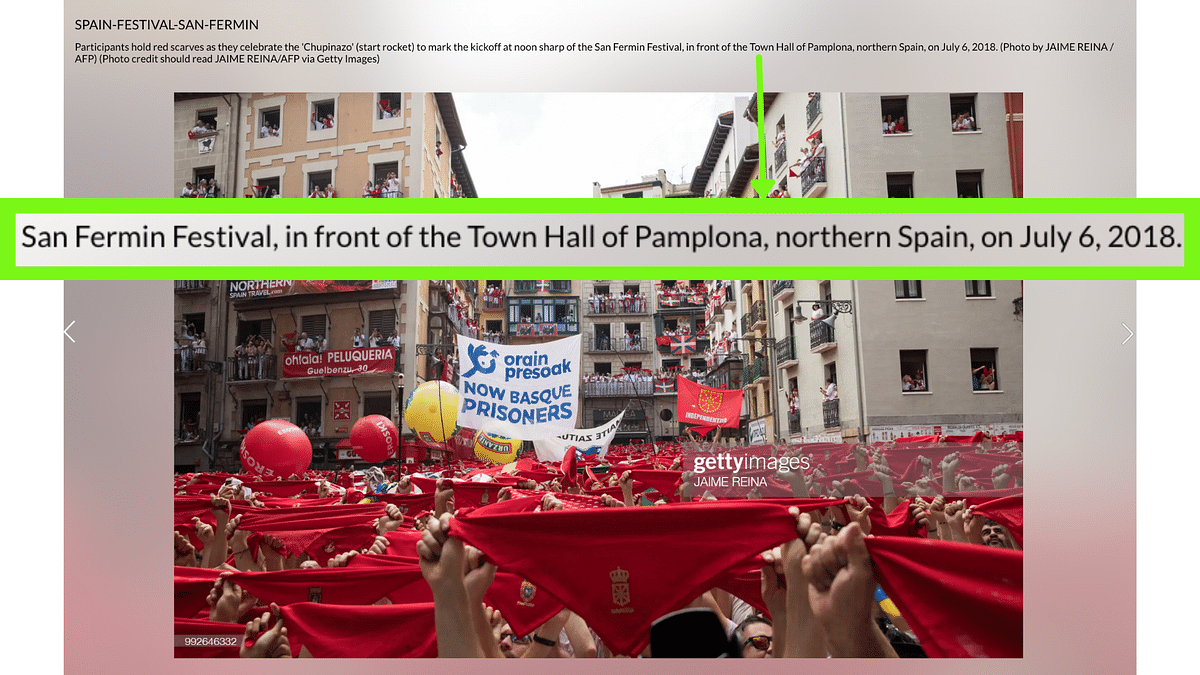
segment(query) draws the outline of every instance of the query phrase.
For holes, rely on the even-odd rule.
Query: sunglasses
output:
[[[519,637],[510,632],[501,633],[501,643],[506,639],[511,639],[512,644],[525,645],[532,643],[532,636]]]
[[[754,636],[746,639],[742,644],[742,648],[744,649],[746,645],[751,645],[756,649],[760,651],[765,651],[771,646],[772,640],[772,636]]]

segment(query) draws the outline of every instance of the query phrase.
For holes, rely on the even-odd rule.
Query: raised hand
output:
[[[859,495],[854,495],[846,506],[851,522],[857,523],[864,534],[870,534],[871,526],[869,515],[873,508],[866,500],[865,498]]]
[[[1008,472],[1009,464],[1000,464],[993,468],[991,476],[994,489],[1002,489],[1007,488],[1012,477]]]
[[[440,517],[442,514],[454,512],[454,496],[453,483],[447,479],[438,479],[435,490],[434,505],[434,517]]]
[[[385,514],[376,520],[375,527],[377,534],[380,535],[399,529],[403,524],[404,515],[397,506],[393,504],[388,504],[385,509]]]
[[[809,602],[814,616],[824,629],[829,654],[835,657],[863,657],[896,656],[871,618],[876,579],[863,534],[857,523],[850,523],[835,536],[824,538],[811,548],[803,560],[802,567],[808,583]]]
[[[196,552],[195,548],[187,537],[176,531],[174,533],[174,552],[175,550],[174,562],[174,566],[193,567],[199,566],[196,558]]]
[[[278,605],[272,603],[268,612],[263,614],[247,623],[242,647],[239,652],[240,658],[292,658],[291,650],[283,620]],[[274,625],[270,625],[274,619]]]

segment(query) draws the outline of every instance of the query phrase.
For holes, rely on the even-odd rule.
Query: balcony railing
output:
[[[645,297],[628,297],[620,295],[612,296],[599,296],[589,299],[588,310],[588,315],[642,314],[647,313],[647,303]]]
[[[824,425],[825,428],[835,428],[840,426],[839,400],[835,399],[822,402],[822,409]]]
[[[769,364],[767,359],[763,358],[753,360],[745,369],[744,374],[744,383],[749,386],[759,379],[765,377],[769,374]]]
[[[571,293],[571,280],[552,280],[549,284],[549,291],[555,293]]]
[[[834,327],[821,321],[812,321],[810,324],[810,350],[818,350],[827,345],[836,343]]]
[[[766,321],[765,303],[761,300],[760,300],[755,302],[751,305],[751,309],[749,313],[750,317],[750,323],[751,327],[755,326]]]
[[[650,347],[640,334],[632,337],[621,335],[615,336],[589,335],[587,350],[591,352],[620,353],[643,352],[650,352]]]
[[[508,335],[520,337],[528,337],[573,335],[579,332],[578,322],[574,320],[565,320],[564,321],[537,323],[509,323],[507,327]]]
[[[787,164],[786,140],[779,143],[774,152],[774,170],[776,173],[783,169]]]
[[[230,381],[264,381],[277,379],[277,357],[273,354],[268,355],[246,356],[232,356],[227,359],[227,366]]]
[[[775,345],[776,358],[778,363],[782,363],[796,359],[796,353],[794,340],[794,336],[787,336],[776,340]]]
[[[822,112],[821,101],[821,93],[816,92],[809,101],[806,108],[806,125],[810,128]]]
[[[199,293],[208,291],[210,282],[205,280],[175,280],[175,291],[178,293]]]
[[[518,293],[533,293],[537,291],[537,281],[513,281],[513,292]]]
[[[750,321],[750,313],[748,312],[743,314],[740,320],[740,324],[741,330],[742,335],[749,333]]]
[[[686,353],[679,352],[676,354],[685,356],[689,354],[702,354],[709,348],[711,341],[709,337],[705,336],[689,335],[684,338],[690,337],[695,340],[695,345],[691,347],[691,351]],[[667,355],[675,353],[672,347],[672,336],[656,336],[659,338],[666,338],[666,340],[661,340],[656,338],[657,347],[660,354]],[[677,334],[674,338],[681,337]]]
[[[734,290],[732,284],[725,286],[724,298],[722,302],[723,306],[723,309],[733,309],[736,305],[736,300]]]
[[[790,280],[785,281],[775,281],[773,287],[773,295],[778,295],[782,292],[789,290],[794,290],[794,281]]]
[[[788,426],[789,434],[796,434],[802,432],[801,416],[799,411],[793,411],[788,413]]]
[[[501,297],[485,296],[484,301],[484,308],[489,310],[504,309],[504,299]]]
[[[503,334],[499,333],[484,332],[477,338],[482,341],[500,344],[505,344],[505,338]]]
[[[802,194],[807,197],[809,193],[816,185],[826,183],[825,157],[814,157],[808,166],[803,171],[801,175],[801,180]]]
[[[623,378],[618,378],[610,380],[587,382],[583,382],[583,396],[605,397],[610,396],[616,397],[625,396],[651,396],[654,392],[654,384],[653,380],[642,378],[635,379]]]

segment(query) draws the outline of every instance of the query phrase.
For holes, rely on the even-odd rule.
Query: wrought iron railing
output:
[[[787,336],[776,340],[775,345],[776,361],[780,363],[796,359],[796,352],[793,336]]]
[[[821,99],[821,94],[817,92],[812,95],[807,105],[806,110],[806,126],[811,127],[814,122],[822,114]]]
[[[646,352],[650,351],[650,347],[646,340],[640,335],[629,336],[623,335],[612,336],[594,335],[589,335],[587,349],[591,352],[611,352],[615,353]]]
[[[834,428],[840,426],[839,400],[833,399],[822,403],[823,420],[825,428]]]
[[[810,349],[816,349],[823,345],[835,342],[835,334],[834,327],[819,320],[810,322]]]
[[[789,434],[794,434],[802,432],[801,416],[799,411],[791,411],[788,415],[788,424]]]
[[[600,397],[611,396],[651,396],[654,392],[654,382],[649,379],[639,378],[635,379],[623,378],[618,378],[610,380],[583,382],[583,395]]]
[[[814,157],[808,166],[803,171],[801,175],[801,180],[802,194],[807,195],[817,183],[826,183],[825,157]]]
[[[794,288],[794,281],[790,280],[785,281],[775,281],[773,287],[773,295],[777,295],[781,292],[785,290]]]

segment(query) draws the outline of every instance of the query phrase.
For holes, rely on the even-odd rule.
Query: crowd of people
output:
[[[595,314],[645,313],[647,309],[645,293],[635,292],[627,288],[624,293],[606,293],[602,294],[594,293],[590,295],[588,300],[590,313]]]
[[[910,133],[911,131],[904,116],[898,116],[895,120],[891,114],[883,116],[882,121],[883,134],[897,134]]]
[[[710,489],[695,469],[697,457],[730,448],[697,443],[615,446],[602,458],[571,453],[559,464],[526,457],[500,468],[469,459],[369,468],[364,471],[307,471],[280,481],[219,472],[176,475],[174,482],[175,634],[237,637],[226,646],[176,647],[176,656],[275,657],[613,658],[618,657],[1022,657],[1022,455],[1020,442],[999,443],[983,432],[970,442],[951,443],[944,437],[920,443],[765,445],[736,448],[742,454],[793,462],[800,470],[757,472],[761,480],[749,489]]]
[[[206,179],[201,179],[198,183],[186,182],[180,196],[183,198],[217,198],[221,196],[221,191],[215,178],[210,180]]]
[[[968,112],[962,112],[952,117],[952,131],[956,132],[973,131],[977,130],[974,117]]]
[[[216,125],[214,121],[206,121],[198,119],[192,129],[188,133],[188,138],[193,139],[198,137],[217,133]]]
[[[259,335],[252,335],[247,337],[245,341],[236,345],[233,352],[230,378],[237,380],[260,380],[267,379],[268,374],[274,373],[275,353],[271,342]]]
[[[400,190],[400,181],[397,176],[396,172],[389,172],[384,180],[375,183],[369,180],[365,184],[363,190],[363,198],[397,198],[402,197]]]
[[[280,133],[278,124],[269,124],[264,120],[259,132],[259,138],[264,138],[279,137]]]
[[[332,198],[336,197],[336,192],[332,184],[327,184],[323,189],[318,185],[314,185],[310,191],[309,198]]]

